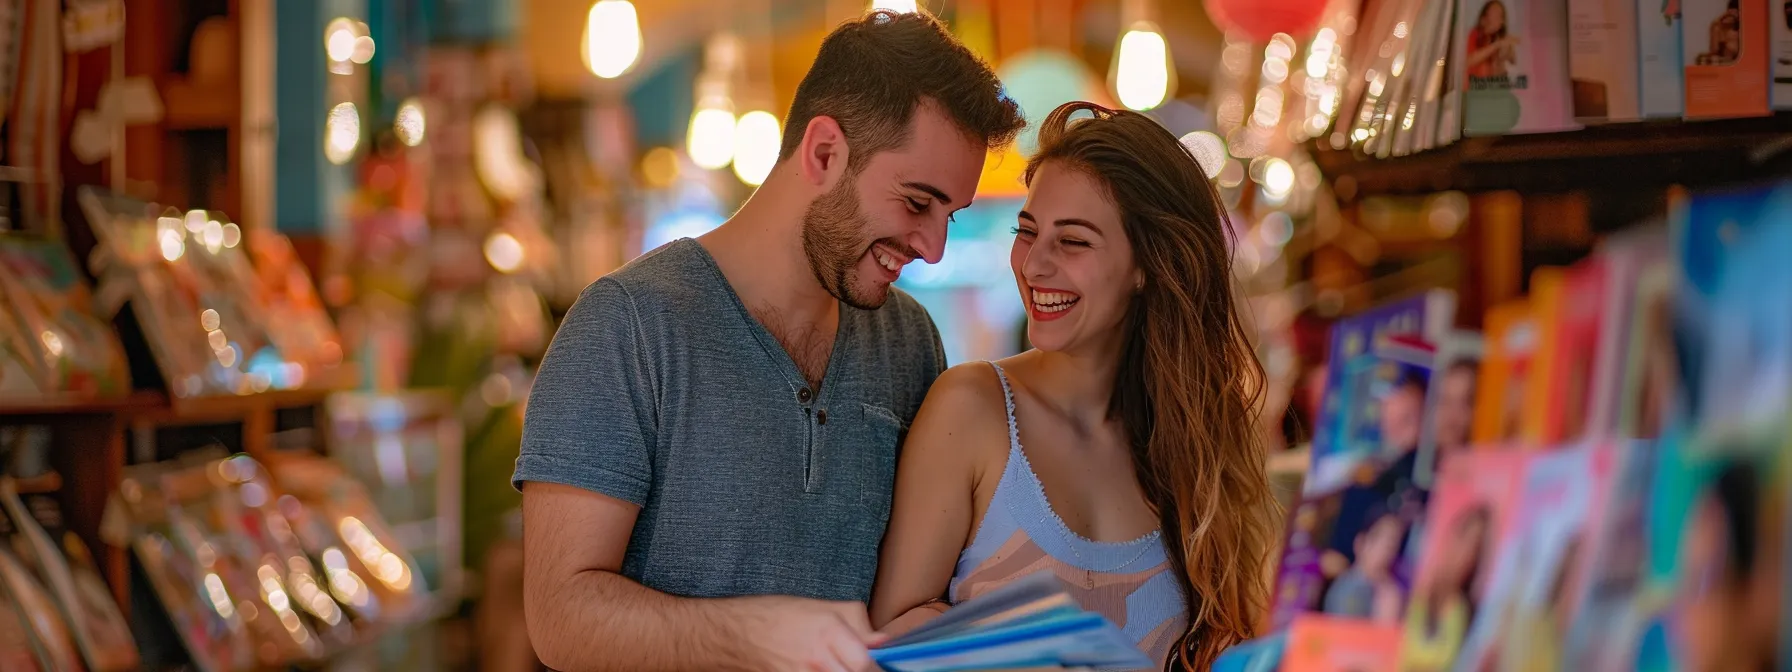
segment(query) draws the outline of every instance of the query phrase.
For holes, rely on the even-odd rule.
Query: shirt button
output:
[[[828,417],[826,409],[820,409],[817,414],[817,420],[819,425],[826,425]]]
[[[797,394],[797,397],[800,403],[807,403],[811,400],[812,394],[810,390],[806,387],[800,389]]]

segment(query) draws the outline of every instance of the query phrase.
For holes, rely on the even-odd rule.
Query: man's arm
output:
[[[531,641],[541,662],[555,670],[692,670],[696,669],[861,670],[870,665],[864,645],[870,630],[862,605],[777,597],[705,600],[673,597],[645,587],[618,574],[638,509],[626,502],[570,486],[532,482],[524,488],[525,614]]]

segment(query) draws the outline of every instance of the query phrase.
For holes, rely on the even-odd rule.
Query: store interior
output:
[[[930,12],[990,65],[1030,121],[1074,99],[1140,111],[1182,140],[1226,205],[1237,290],[1266,379],[1259,426],[1288,525],[1271,567],[1274,601],[1236,669],[1786,669],[1792,621],[1782,622],[1792,408],[1792,127],[1792,24],[1764,0],[1502,0],[0,0],[0,538],[0,670],[538,670],[522,619],[521,496],[510,484],[534,368],[581,289],[647,251],[721,225],[771,170],[793,92],[832,26],[873,9]],[[912,265],[897,284],[929,309],[953,365],[1023,352],[1027,318],[1008,259],[1033,129],[988,156],[973,206],[955,216],[941,263]],[[1690,591],[1707,497],[1736,470],[1746,474],[1750,528],[1728,527],[1731,590]],[[1484,577],[1459,586],[1477,615],[1441,663],[1409,633],[1465,543]],[[1339,500],[1398,475],[1401,506],[1392,568],[1350,567],[1382,528]],[[1345,579],[1398,592],[1394,609],[1331,609]],[[1386,416],[1414,375],[1426,380],[1407,444]],[[1494,511],[1486,542],[1452,537],[1467,509]]]

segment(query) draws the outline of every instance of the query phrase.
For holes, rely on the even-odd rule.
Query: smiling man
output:
[[[989,68],[926,15],[876,13],[841,26],[828,37],[794,97],[777,166],[745,206],[713,233],[656,249],[588,287],[568,315],[544,360],[530,400],[514,479],[524,498],[526,616],[532,643],[545,664],[561,670],[863,669],[873,635],[864,612],[889,511],[898,444],[929,386],[946,364],[937,331],[920,304],[891,286],[908,263],[941,259],[951,213],[970,204],[987,150],[1009,142],[1024,122]]]

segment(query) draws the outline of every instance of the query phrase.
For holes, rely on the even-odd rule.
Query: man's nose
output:
[[[947,224],[945,220],[930,222],[909,236],[908,243],[923,260],[930,264],[937,264],[943,258],[944,248],[947,236]]]

